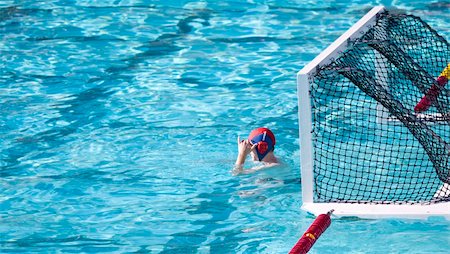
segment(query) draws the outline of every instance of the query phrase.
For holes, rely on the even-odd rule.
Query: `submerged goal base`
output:
[[[428,205],[416,205],[418,204],[410,205],[397,205],[363,204],[326,203],[303,203],[302,209],[317,216],[333,209],[334,209],[333,216],[340,217],[355,217],[367,219],[390,218],[424,219],[431,217],[443,217],[450,221],[450,203],[443,203]]]

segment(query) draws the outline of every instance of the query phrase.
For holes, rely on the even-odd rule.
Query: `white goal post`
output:
[[[376,21],[378,16],[387,10],[382,6],[377,6],[372,9],[354,25],[309,63],[297,73],[298,109],[300,141],[300,147],[302,198],[303,202],[302,209],[315,215],[323,214],[333,209],[334,211],[333,215],[339,217],[353,216],[363,218],[400,218],[423,219],[432,216],[444,217],[450,220],[450,201],[425,204],[398,204],[366,203],[316,202],[314,198],[314,188],[316,179],[314,178],[315,148],[314,144],[312,107],[310,98],[311,80],[320,67],[328,64],[340,55],[347,48],[348,42],[359,37],[372,27]]]

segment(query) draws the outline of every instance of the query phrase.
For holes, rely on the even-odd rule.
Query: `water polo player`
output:
[[[241,140],[238,135],[238,156],[236,160],[234,172],[238,173],[242,172],[243,168],[247,155],[251,154],[253,160],[262,162],[263,164],[246,171],[247,172],[255,171],[264,168],[276,165],[278,165],[278,160],[274,154],[274,150],[276,142],[275,137],[271,130],[267,128],[257,128],[252,131],[249,136],[247,140]]]

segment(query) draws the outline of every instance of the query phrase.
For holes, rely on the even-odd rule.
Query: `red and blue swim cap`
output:
[[[276,143],[274,134],[267,128],[257,128],[252,131],[249,136],[248,139],[252,145],[257,144],[256,151],[259,161],[260,161],[270,152],[274,150],[275,143]]]

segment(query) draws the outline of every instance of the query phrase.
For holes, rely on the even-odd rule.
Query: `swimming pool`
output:
[[[55,1],[0,1],[1,64],[0,109],[0,248],[3,252],[230,253],[286,253],[312,221],[312,217],[301,210],[296,82],[295,73],[375,5],[382,4],[390,8],[401,8],[421,17],[446,38],[450,39],[449,2],[424,3],[420,1],[326,1],[205,1]],[[315,245],[311,253],[445,253],[450,247],[450,223],[440,218],[425,220],[368,220],[350,219],[334,220],[330,228]],[[232,176],[231,171],[236,155],[236,135],[246,136],[256,126],[266,126],[274,130],[277,140],[276,154],[285,162],[283,167],[261,171],[250,175]]]

